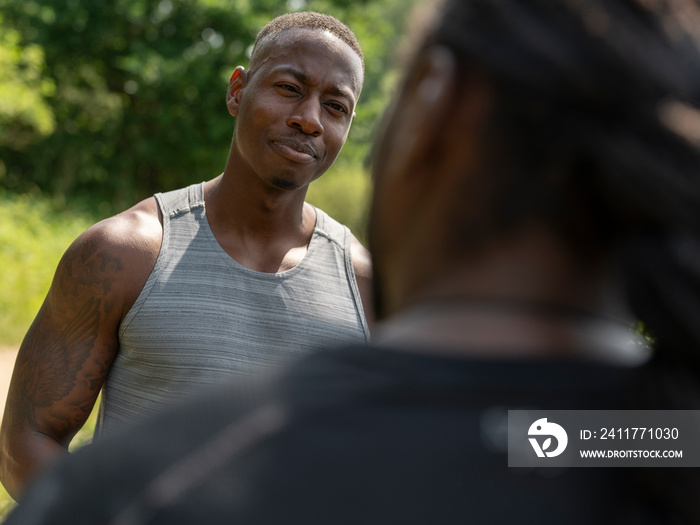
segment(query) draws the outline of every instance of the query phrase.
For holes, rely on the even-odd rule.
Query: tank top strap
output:
[[[183,213],[187,213],[194,209],[204,207],[203,187],[203,183],[196,183],[185,188],[162,193],[156,193],[155,197],[161,209],[164,219],[167,218],[171,219]]]
[[[350,231],[347,227],[338,222],[322,210],[315,207],[317,217],[316,221],[315,232],[321,234],[334,242],[343,248],[349,254],[351,236]]]

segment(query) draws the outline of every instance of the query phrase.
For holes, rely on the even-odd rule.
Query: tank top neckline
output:
[[[229,260],[234,267],[244,272],[259,278],[276,279],[291,277],[300,271],[306,266],[306,262],[312,257],[316,247],[319,228],[323,225],[322,211],[310,204],[313,208],[316,214],[315,223],[309,243],[302,259],[293,267],[287,270],[280,272],[263,272],[251,269],[239,262],[225,251],[216,238],[210,226],[206,211],[206,205],[203,194],[203,183],[199,183],[196,187],[195,197],[196,201],[193,205],[201,206],[202,210],[202,219],[203,231],[207,237],[217,248],[217,253]]]

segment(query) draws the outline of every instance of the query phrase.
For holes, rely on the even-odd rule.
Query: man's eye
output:
[[[337,103],[329,103],[326,105],[335,111],[345,114],[348,112],[346,108],[342,105]]]
[[[297,87],[291,84],[287,84],[283,83],[284,84],[277,84],[277,87],[283,90],[295,93],[299,93]]]

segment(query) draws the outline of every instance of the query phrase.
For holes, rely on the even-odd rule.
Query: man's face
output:
[[[263,42],[239,92],[237,105],[228,108],[237,119],[233,145],[242,164],[238,169],[247,169],[268,184],[281,189],[296,189],[305,187],[324,173],[336,159],[347,137],[363,80],[361,60],[349,46],[336,37],[324,32],[302,29],[291,29],[282,33],[276,42]]]

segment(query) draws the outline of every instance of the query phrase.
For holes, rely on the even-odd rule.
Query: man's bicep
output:
[[[117,350],[117,331],[121,316],[120,302],[117,296],[121,261],[88,234],[74,243],[61,260],[47,297],[23,342],[18,355],[8,398],[8,406],[16,417],[23,418],[26,425],[61,442],[70,439],[88,417]]]
[[[97,366],[99,344],[97,323],[99,316],[97,304],[86,304],[76,317],[59,315],[50,320],[51,314],[45,306],[26,336],[18,355],[7,401],[11,413],[20,425],[45,434],[62,443],[70,439],[88,417],[105,377],[100,372],[100,368],[109,368]],[[65,325],[59,326],[61,319],[65,319]]]

